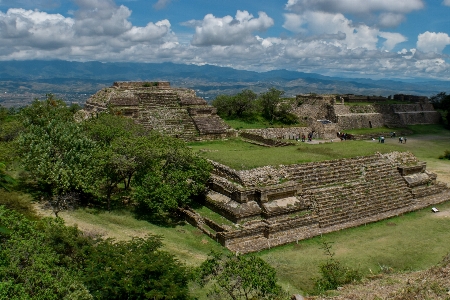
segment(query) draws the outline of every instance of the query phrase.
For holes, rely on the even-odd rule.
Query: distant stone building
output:
[[[107,110],[109,106],[124,115],[131,118],[148,129],[152,129],[168,135],[186,140],[195,140],[223,138],[234,134],[220,117],[218,116],[214,107],[208,105],[204,99],[197,97],[195,91],[190,89],[178,88],[172,88],[169,82],[114,82],[113,86],[102,89],[88,99],[85,105],[85,110],[91,114]]]

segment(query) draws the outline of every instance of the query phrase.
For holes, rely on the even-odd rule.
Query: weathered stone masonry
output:
[[[188,220],[223,245],[233,251],[244,253],[256,251],[342,229],[380,220],[422,208],[432,204],[450,200],[450,192],[446,185],[436,181],[436,175],[427,171],[425,163],[418,162],[412,154],[396,152],[384,155],[378,154],[372,156],[285,166],[268,166],[250,170],[238,171],[214,162],[214,170],[207,199],[205,205],[235,223],[235,226],[220,225],[205,219],[191,211],[185,211],[190,216]]]
[[[234,134],[216,113],[216,109],[208,105],[204,99],[197,97],[194,91],[189,89],[171,88],[169,82],[115,82],[112,87],[103,89],[99,91],[87,100],[85,108],[88,112],[92,113],[104,111],[110,106],[119,111],[124,115],[133,119],[147,128],[156,130],[162,133],[187,140],[197,140],[223,138]]]

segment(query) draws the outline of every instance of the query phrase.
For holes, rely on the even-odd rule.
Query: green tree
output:
[[[50,197],[54,195],[61,195],[73,191],[88,191],[92,188],[91,184],[94,180],[96,165],[92,158],[98,150],[96,143],[87,137],[80,125],[73,120],[73,114],[67,106],[60,100],[55,100],[51,95],[44,101],[35,101],[21,112],[26,129],[19,137],[18,142],[23,164],[25,169],[37,183],[39,189]]]
[[[32,222],[15,212],[0,206],[0,224],[7,228],[9,233],[0,233],[1,244],[0,251],[0,299],[93,299],[89,292],[80,280],[80,271],[72,267],[80,261],[80,251],[74,251],[74,247],[66,247],[65,242],[72,244],[86,238],[76,229],[67,229],[59,219],[47,219],[37,222]],[[79,238],[74,238],[74,231]],[[49,234],[50,229],[53,234]]]
[[[450,95],[448,95],[444,92],[442,92],[430,97],[430,101],[436,109],[441,110],[444,112],[445,119],[447,126],[450,126]]]
[[[282,299],[287,295],[277,283],[275,269],[259,257],[252,255],[243,255],[237,256],[233,254],[223,255],[216,253],[211,253],[210,257],[198,268],[198,278],[200,283],[203,287],[209,283],[214,287],[210,292],[211,295],[215,295],[223,299],[227,298],[235,300],[238,299]]]
[[[98,162],[99,168],[95,183],[98,188],[95,195],[106,198],[108,211],[111,207],[111,198],[115,191],[118,191],[118,184],[123,182],[125,191],[129,189],[132,177],[139,168],[145,168],[149,153],[141,148],[149,145],[148,140],[148,135],[152,135],[145,131],[143,127],[137,124],[131,119],[108,113],[101,113],[97,117],[87,120],[84,125],[89,136],[99,145],[100,149],[96,154],[94,159]]]
[[[251,115],[255,112],[256,106],[256,104],[257,94],[250,90],[247,89],[242,91],[234,96],[231,102],[233,112],[238,118],[242,118],[246,115]]]
[[[15,182],[14,178],[13,178],[6,173],[6,166],[4,163],[0,162],[0,188],[2,188],[8,191],[9,191],[10,184],[11,185],[15,183]]]
[[[142,210],[146,210],[152,215],[156,215],[163,216],[175,211],[179,207],[185,206],[191,202],[192,197],[200,194],[205,191],[212,167],[205,159],[197,156],[188,148],[184,142],[173,138],[155,135],[150,143],[156,146],[151,155],[152,159],[148,161],[148,168],[139,170],[134,178],[134,192],[133,199],[139,203]]]
[[[101,299],[189,299],[188,288],[189,273],[186,267],[176,260],[173,255],[159,249],[162,245],[160,237],[150,236],[146,238],[134,238],[130,241],[124,241],[104,240],[95,247],[85,271],[84,282],[94,297]]]
[[[219,95],[212,101],[212,105],[217,109],[217,113],[221,116],[225,117],[229,117],[233,116],[233,106],[232,102],[234,97],[230,95]]]
[[[271,125],[277,117],[278,107],[282,100],[281,96],[284,94],[284,91],[281,91],[274,88],[271,88],[270,90],[265,93],[261,94],[258,99],[259,102],[262,109],[262,113],[265,118],[270,121]]]

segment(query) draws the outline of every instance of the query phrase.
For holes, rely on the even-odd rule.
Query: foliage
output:
[[[439,159],[446,159],[450,160],[450,151],[448,150],[447,149],[444,153],[444,155],[439,156]]]
[[[240,118],[252,116],[256,110],[256,105],[257,94],[250,90],[246,89],[233,96],[229,95],[218,95],[212,103],[213,106],[217,108],[217,113],[224,117]]]
[[[33,220],[38,218],[35,210],[30,200],[28,195],[25,195],[18,192],[13,191],[9,192],[5,190],[0,190],[0,205],[3,205],[7,208],[15,211],[22,214],[27,218]]]
[[[322,248],[328,257],[327,262],[320,264],[320,273],[321,277],[315,279],[315,288],[316,292],[320,293],[329,290],[337,289],[340,286],[353,282],[361,280],[362,276],[358,270],[350,269],[342,265],[340,261],[336,260],[334,257],[335,253],[332,250],[332,243],[328,242],[324,242]]]
[[[36,181],[40,189],[50,197],[73,191],[89,191],[91,181],[93,183],[96,166],[92,159],[93,155],[98,149],[95,142],[87,137],[80,126],[73,119],[73,114],[67,106],[60,100],[55,100],[51,95],[44,101],[35,101],[29,106],[23,110],[23,120],[26,130],[20,136],[18,141],[24,167]]]
[[[7,235],[2,235],[2,246],[0,250],[0,298],[7,299],[92,299],[91,295],[80,281],[78,272],[67,267],[67,259],[77,258],[68,247],[64,247],[64,243],[54,236],[45,234],[49,229],[60,237],[66,232],[62,222],[55,220],[44,220],[38,223],[30,221],[15,212],[0,207],[0,224],[8,229],[11,233]]]
[[[161,238],[154,236],[134,239],[130,241],[120,242],[111,239],[103,240],[99,238],[85,235],[75,227],[65,226],[61,218],[47,218],[37,221],[30,221],[17,213],[0,206],[0,241],[2,245],[0,249],[0,299],[90,299],[94,298],[110,299],[188,299],[188,288],[189,270],[169,253],[161,250]]]
[[[206,160],[195,155],[182,141],[160,136],[157,143],[152,143],[159,146],[154,153],[154,157],[149,168],[138,171],[134,179],[135,189],[133,197],[139,204],[141,209],[146,210],[151,214],[162,216],[168,212],[174,212],[176,208],[188,205],[193,197],[202,193],[206,187],[206,183],[209,178],[212,167]]]
[[[16,182],[15,179],[8,175],[5,170],[6,169],[6,165],[4,163],[0,162],[0,190],[3,189],[10,191],[9,190],[9,186],[15,183]]]
[[[210,282],[214,286],[209,294],[215,295],[222,299],[226,298],[233,299],[282,299],[285,295],[281,287],[276,283],[276,270],[259,257],[252,255],[245,255],[237,256],[231,253],[227,255],[212,252],[210,256],[198,269],[198,280],[203,287]]]
[[[450,95],[448,95],[444,92],[442,92],[430,97],[430,101],[436,109],[438,109],[444,111],[445,115],[446,124],[450,126]]]
[[[280,97],[285,93],[272,87],[270,90],[259,95],[250,90],[244,90],[235,95],[219,95],[212,103],[213,106],[217,108],[218,114],[227,119],[236,120],[243,120],[254,123],[254,121],[262,117],[269,121],[270,125],[277,123],[285,124],[289,125],[298,123],[298,119],[295,115],[291,113],[292,107],[298,104],[295,99],[284,99]]]
[[[282,100],[281,97],[284,93],[284,91],[281,91],[274,88],[271,88],[268,92],[261,94],[258,98],[258,100],[262,109],[262,115],[272,123],[276,119],[278,110],[278,107]]]
[[[125,191],[129,189],[132,175],[140,168],[144,168],[147,166],[145,162],[149,159],[150,154],[147,148],[152,147],[143,127],[134,123],[131,119],[107,113],[101,113],[95,118],[87,120],[84,124],[87,134],[100,146],[100,151],[95,152],[93,158],[98,164],[97,174],[95,182],[96,188],[94,194],[97,196],[106,198],[108,211],[111,209],[111,198],[114,193],[118,191],[118,184],[123,182]]]
[[[120,241],[104,240],[95,247],[87,266],[84,279],[85,283],[95,298],[106,299],[188,299],[188,282],[189,274],[186,268],[169,253],[159,250],[162,245],[160,238],[155,236],[150,236],[146,238],[134,238],[130,241]]]

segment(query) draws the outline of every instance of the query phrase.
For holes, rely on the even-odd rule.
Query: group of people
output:
[[[399,143],[406,143],[407,139],[406,137],[399,137]]]
[[[337,137],[341,139],[342,140],[349,140],[353,138],[354,137],[350,134],[349,134],[342,132],[337,132]]]

